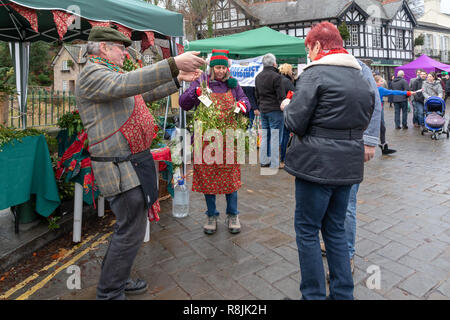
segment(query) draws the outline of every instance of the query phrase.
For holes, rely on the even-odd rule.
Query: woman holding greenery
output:
[[[200,105],[202,110],[206,113],[197,112],[194,120],[204,122],[206,126],[213,123],[213,127],[223,132],[225,128],[234,129],[239,128],[242,121],[238,113],[248,114],[250,107],[249,101],[236,79],[231,77],[229,67],[228,50],[213,50],[209,63],[210,69],[197,80],[191,83],[191,85],[180,98],[180,106],[186,111]],[[216,194],[225,194],[227,203],[227,222],[230,233],[239,233],[241,228],[238,216],[239,212],[237,208],[237,191],[242,185],[240,178],[240,165],[236,163],[228,164],[224,153],[224,160],[222,164],[217,163],[207,164],[203,159],[201,164],[194,163],[193,191],[204,193],[207,207],[207,220],[204,226],[204,232],[209,235],[215,233],[217,229],[217,220],[219,213],[216,208]],[[210,98],[212,104],[208,107],[203,104]],[[223,135],[224,147],[226,139]]]

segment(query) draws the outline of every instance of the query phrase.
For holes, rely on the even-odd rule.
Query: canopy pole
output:
[[[13,61],[16,79],[16,90],[18,95],[19,113],[19,119],[21,119],[21,128],[26,130],[27,126],[27,94],[28,84],[29,68],[29,64],[30,42],[9,42],[11,56]]]
[[[187,152],[184,146],[186,146],[186,113],[180,106],[179,110],[179,114],[180,128],[182,132],[182,141],[183,145],[182,150],[183,155],[182,160],[183,165],[182,167],[182,171],[181,175],[184,177],[186,175],[187,169]],[[176,39],[175,37],[171,37],[169,42],[170,48],[171,56],[174,57],[178,55],[178,49],[176,45]],[[179,93],[182,94],[182,90],[180,87]]]

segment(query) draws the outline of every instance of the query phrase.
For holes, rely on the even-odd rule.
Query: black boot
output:
[[[389,149],[387,143],[385,143],[382,149],[382,153],[383,155],[387,155],[392,154],[396,152],[397,151],[393,149]]]

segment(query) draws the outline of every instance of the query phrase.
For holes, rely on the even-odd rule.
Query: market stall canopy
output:
[[[261,28],[221,37],[199,40],[191,42],[186,46],[186,50],[193,51],[199,51],[205,54],[210,53],[212,49],[226,49],[230,51],[230,57],[241,59],[260,56],[270,53],[274,54],[278,58],[282,59],[295,58],[304,58],[307,56],[303,39],[283,34],[268,27]]]
[[[132,40],[141,40],[141,33],[145,31],[153,31],[167,36],[178,37],[183,37],[183,18],[181,14],[169,11],[141,0],[57,0],[16,0],[12,1],[0,0],[0,41],[24,41],[31,42],[40,40],[47,41],[77,39],[87,39],[91,26],[103,23],[117,24],[119,28],[123,28],[132,35]]]
[[[142,51],[155,43],[155,34],[161,37],[183,37],[183,18],[181,14],[169,11],[141,0],[30,0],[0,0],[0,40],[9,42],[14,65],[21,123],[22,128],[27,128],[27,88],[29,65],[29,50],[30,42],[42,40],[47,42],[60,41],[69,41],[77,39],[87,40],[91,28],[95,26],[107,26],[114,27],[132,40],[141,41],[141,47]]]
[[[434,60],[426,55],[422,55],[417,59],[407,64],[395,68],[395,75],[398,71],[403,70],[405,74],[405,78],[409,83],[409,80],[416,77],[416,69],[422,69],[428,73],[433,71],[438,73],[442,71],[446,71],[450,72],[450,65],[444,64],[438,61]]]

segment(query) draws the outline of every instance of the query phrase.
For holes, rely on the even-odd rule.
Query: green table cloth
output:
[[[45,138],[42,134],[38,136],[31,136],[23,138],[21,142],[15,140],[4,146],[2,152],[0,152],[0,210],[21,204],[27,202],[32,194],[36,194],[36,204],[35,211],[42,216],[47,217],[53,213],[60,203],[60,199],[48,148]]]

